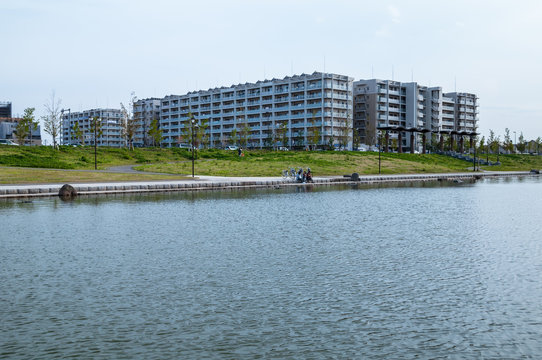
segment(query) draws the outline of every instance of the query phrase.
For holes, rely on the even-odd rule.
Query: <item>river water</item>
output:
[[[515,179],[494,179],[462,184],[411,185],[396,187],[295,188],[288,190],[264,190],[82,197],[72,202],[50,199],[0,201],[0,358],[26,359],[65,358],[218,358],[235,359],[276,358],[539,358],[542,354],[542,227],[541,217],[542,181],[535,177]]]

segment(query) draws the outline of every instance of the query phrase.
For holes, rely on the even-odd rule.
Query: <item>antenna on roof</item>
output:
[[[457,92],[456,81],[456,76],[454,76],[454,92]]]

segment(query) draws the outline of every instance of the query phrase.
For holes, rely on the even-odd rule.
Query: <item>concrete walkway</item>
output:
[[[452,180],[469,180],[489,177],[520,176],[534,175],[526,171],[508,171],[506,172],[477,172],[430,174],[368,175],[360,176],[358,181],[354,181],[349,177],[314,177],[314,183],[306,184],[295,183],[290,179],[285,179],[281,177],[234,177],[200,176],[187,180],[173,180],[117,182],[83,183],[71,183],[80,195],[93,194],[129,193],[176,191],[214,190],[232,188],[242,188],[329,185],[340,184],[368,184],[402,182]],[[7,185],[0,185],[0,198],[32,197],[39,196],[57,196],[60,189],[64,184],[55,184]]]

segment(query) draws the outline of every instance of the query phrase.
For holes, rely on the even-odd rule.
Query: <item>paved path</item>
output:
[[[348,177],[314,177],[314,184],[300,184],[278,177],[234,177],[200,176],[193,179],[175,180],[107,182],[93,183],[71,183],[79,194],[102,194],[132,192],[152,192],[205,190],[235,188],[268,187],[324,185],[345,184],[365,184],[422,181],[452,180],[461,179],[470,179],[490,177],[515,176],[522,176],[533,175],[525,171],[518,171],[494,172],[477,172],[429,174],[368,175],[359,177],[359,181],[353,181]],[[59,191],[63,184],[58,183],[54,184],[8,185],[0,185],[0,198],[38,196],[57,196]]]

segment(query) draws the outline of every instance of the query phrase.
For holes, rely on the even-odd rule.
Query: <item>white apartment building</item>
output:
[[[319,135],[319,145],[338,144],[345,134],[352,134],[352,88],[353,78],[341,75],[315,72],[311,74],[304,74],[278,79],[267,80],[193,92],[182,95],[169,95],[162,99],[160,115],[160,124],[164,136],[163,145],[171,147],[187,141],[182,138],[182,131],[189,120],[190,113],[197,121],[208,120],[208,134],[210,147],[222,147],[233,143],[232,132],[235,128],[238,135],[243,128],[249,127],[250,133],[248,147],[262,147],[284,146],[300,148],[311,144],[311,134]],[[287,128],[287,141],[283,144],[278,133],[281,128]]]
[[[151,124],[155,118],[158,122],[160,119],[160,115],[161,99],[157,98],[149,98],[145,99],[142,99],[135,102],[133,108],[133,115],[137,125],[136,133],[134,139],[134,146],[143,147],[151,146],[152,141],[148,134]]]
[[[370,79],[353,82],[354,107],[354,127],[360,136],[362,143],[372,145],[377,143],[377,128],[393,128],[398,127],[404,130],[398,131],[389,130],[388,135],[390,139],[400,140],[402,149],[410,149],[422,150],[423,133],[432,134],[437,134],[459,132],[475,132],[477,125],[477,98],[474,94],[458,93],[443,93],[442,87],[425,87],[414,82],[404,83],[389,80]],[[410,131],[406,129],[415,129],[419,131]]]
[[[62,144],[93,145],[93,134],[91,134],[91,121],[94,116],[98,117],[101,124],[102,136],[97,138],[97,146],[123,147],[127,144],[123,135],[123,115],[120,109],[91,109],[79,112],[63,113],[62,118]],[[83,143],[76,136],[73,130],[76,122],[83,133]]]

